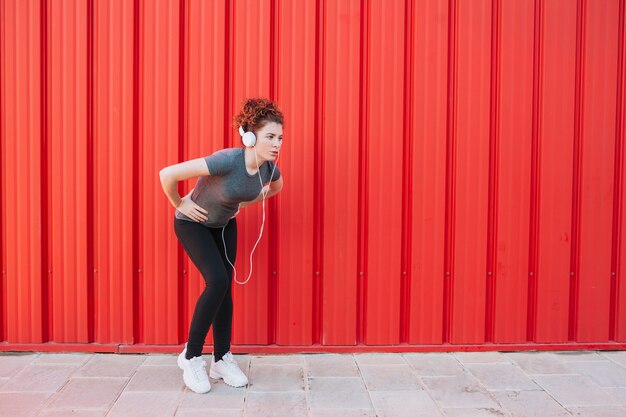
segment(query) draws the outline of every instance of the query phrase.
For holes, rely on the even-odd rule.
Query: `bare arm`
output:
[[[191,193],[182,198],[178,193],[177,186],[178,182],[204,175],[211,175],[203,158],[199,158],[166,167],[160,170],[159,174],[162,187],[171,204],[181,212],[187,216],[197,221],[204,221],[208,219],[205,215],[207,211],[195,203],[191,199]]]

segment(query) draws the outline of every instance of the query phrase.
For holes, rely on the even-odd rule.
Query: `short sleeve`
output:
[[[232,164],[231,162],[232,158],[227,149],[223,149],[203,158],[206,162],[210,175],[215,176],[220,176],[224,175],[229,172],[232,168]]]

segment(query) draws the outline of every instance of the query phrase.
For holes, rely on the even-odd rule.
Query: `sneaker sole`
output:
[[[215,372],[211,369],[209,373],[209,376],[214,379],[218,380],[222,379],[226,384],[232,387],[238,388],[243,387],[247,385],[247,383],[241,384],[243,385],[238,385],[232,384],[227,381],[221,376]]]
[[[186,380],[185,382],[184,373],[183,376],[183,380],[186,386],[191,390],[196,393],[202,394],[210,392],[211,388],[211,387],[206,391],[196,390],[189,386],[189,383],[188,385]],[[181,362],[181,356],[179,355],[177,359],[177,363],[180,369],[184,371],[184,367]]]

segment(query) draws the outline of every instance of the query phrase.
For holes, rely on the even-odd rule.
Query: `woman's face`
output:
[[[258,157],[264,160],[274,162],[282,145],[282,138],[283,136],[282,125],[275,122],[269,122],[256,132],[256,150]]]

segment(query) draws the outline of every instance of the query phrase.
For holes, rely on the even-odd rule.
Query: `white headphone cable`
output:
[[[240,282],[236,280],[236,269],[235,267],[228,257],[224,235],[226,224],[222,229],[222,237],[224,248],[225,255],[228,262],[232,267],[234,272],[234,281],[239,284],[242,285],[246,284],[250,278],[252,274],[253,265],[252,260],[252,256],[261,238],[264,226],[265,218],[265,200],[266,196],[269,191],[269,186],[267,191],[263,192],[263,188],[264,188],[260,172],[260,168],[258,164],[258,159],[256,151],[256,147],[254,147],[256,164],[257,164],[257,171],[259,178],[261,186],[261,193],[263,193],[262,206],[262,210],[263,214],[262,219],[262,224],[260,229],[259,236],[250,254],[250,272],[248,276],[244,282]],[[280,153],[278,153],[274,167],[270,176],[270,184],[274,174]]]

